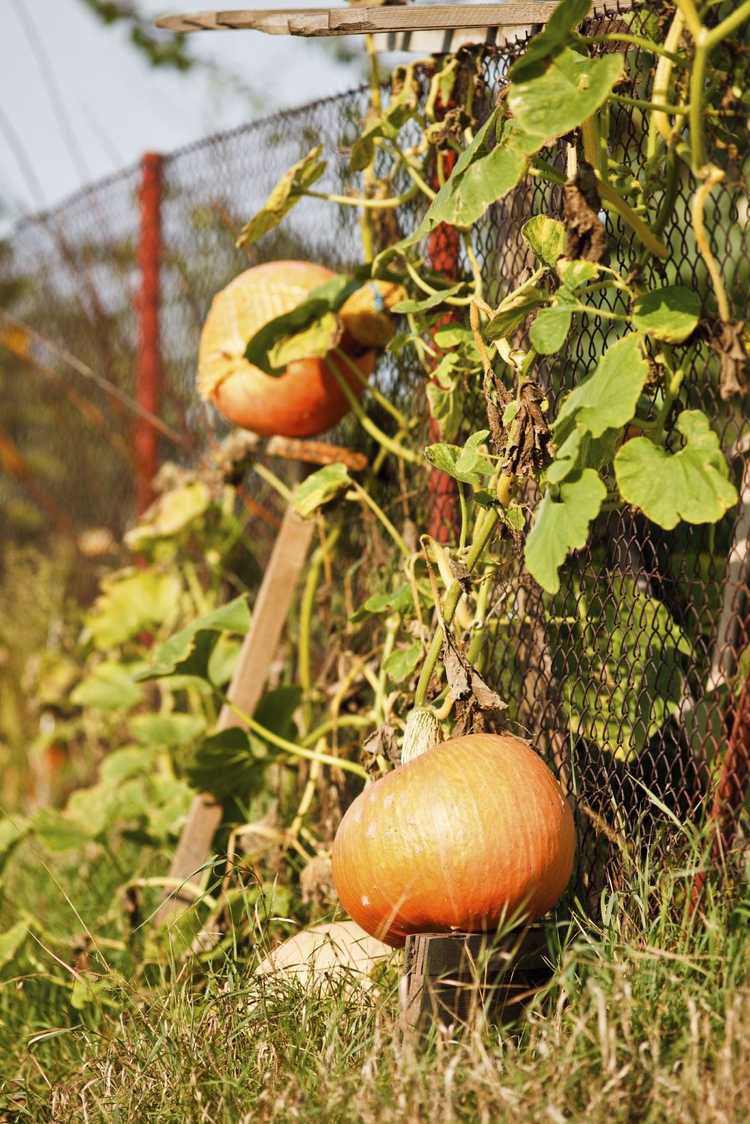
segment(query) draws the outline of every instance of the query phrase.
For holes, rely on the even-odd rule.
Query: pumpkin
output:
[[[228,421],[263,436],[309,437],[320,434],[337,424],[350,408],[334,370],[359,397],[375,365],[375,354],[368,340],[358,343],[347,329],[346,306],[340,312],[342,334],[338,345],[355,363],[363,378],[358,378],[343,360],[334,357],[293,359],[279,375],[269,375],[243,357],[247,343],[263,325],[302,303],[311,291],[335,276],[323,266],[305,262],[273,261],[244,271],[214,297],[200,340],[198,364],[198,389],[204,399],[211,402]]]
[[[506,921],[534,920],[557,903],[571,877],[575,850],[575,828],[570,806],[551,771],[525,740],[509,735],[476,734],[450,739],[425,751],[369,786],[354,801],[341,821],[333,846],[333,880],[342,905],[365,931],[394,946],[402,945],[406,935],[424,932],[489,931]]]

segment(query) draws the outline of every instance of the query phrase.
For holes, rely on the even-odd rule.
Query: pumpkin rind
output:
[[[493,931],[505,919],[536,919],[557,903],[571,876],[576,848],[573,815],[560,787],[548,767],[524,740],[512,736],[479,734],[449,739],[369,786],[350,806],[339,827],[333,849],[333,878],[342,905],[364,930],[392,945],[401,945],[408,934],[435,931]]]
[[[332,357],[295,360],[278,376],[270,375],[247,361],[243,356],[248,340],[270,320],[290,310],[305,299],[308,293],[333,277],[332,271],[313,263],[280,261],[266,263],[243,272],[215,296],[201,335],[198,364],[198,390],[205,399],[212,402],[220,413],[233,423],[263,436],[312,437],[335,426],[350,409],[334,372],[343,377],[356,396],[362,395],[364,384],[346,365]],[[368,351],[356,358],[357,366],[366,380],[375,366],[375,352]],[[346,332],[339,345],[352,358],[356,346]]]

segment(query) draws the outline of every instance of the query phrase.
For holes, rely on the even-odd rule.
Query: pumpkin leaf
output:
[[[306,299],[288,311],[267,322],[248,341],[244,352],[246,360],[269,374],[278,374],[294,358],[311,358],[327,352],[337,341],[340,330],[336,317],[331,317],[364,283],[358,272],[354,277],[342,274],[336,275],[323,284],[310,291]]]
[[[462,382],[456,371],[459,360],[458,354],[450,353],[443,357],[432,375],[432,380],[427,384],[426,393],[431,415],[440,425],[440,434],[447,442],[451,442],[460,430],[464,417],[464,398]]]
[[[393,651],[384,662],[383,667],[387,677],[396,683],[403,682],[413,673],[423,657],[422,644],[415,642],[406,648]]]
[[[633,305],[633,325],[639,330],[657,339],[673,343],[681,343],[689,337],[697,326],[700,317],[701,305],[699,296],[695,291],[683,286],[669,286],[651,291],[638,298]]]
[[[279,224],[286,215],[304,195],[306,191],[322,176],[326,168],[326,162],[321,159],[322,145],[316,145],[302,159],[289,168],[272,190],[262,207],[242,229],[236,243],[239,248],[252,244]]]
[[[134,678],[139,681],[170,676],[176,673],[186,675],[204,675],[214,640],[211,634],[225,632],[244,635],[249,630],[250,618],[246,595],[243,595],[198,618],[185,628],[174,634],[157,648],[151,665],[136,674]]]
[[[368,120],[364,130],[352,146],[349,163],[349,170],[353,172],[361,172],[371,164],[375,153],[375,140],[384,137],[395,139],[400,130],[415,113],[418,108],[418,95],[416,87],[411,83],[405,82],[397,95],[392,99],[384,112]]]
[[[553,267],[564,252],[566,241],[566,233],[564,225],[559,221],[548,216],[541,214],[528,220],[522,228],[521,232],[535,254],[545,264]]]
[[[0,935],[0,969],[4,969],[14,960],[24,944],[29,934],[29,927],[26,921],[19,921]]]
[[[85,631],[98,649],[107,652],[144,630],[164,623],[175,616],[182,587],[179,576],[174,573],[161,573],[153,568],[136,572],[128,571],[114,575],[102,581],[102,591],[85,619]]]
[[[130,720],[130,729],[136,741],[145,746],[177,748],[188,744],[196,739],[205,729],[205,721],[201,716],[184,714],[145,714],[136,716]]]
[[[424,451],[425,458],[436,468],[457,480],[479,488],[484,478],[492,475],[494,468],[492,462],[480,451],[489,436],[489,430],[482,430],[470,436],[463,447],[445,443],[434,444],[426,447]]]
[[[623,74],[624,55],[618,54],[607,54],[595,59],[582,55],[568,47],[564,47],[545,63],[524,67],[510,85],[507,101],[508,107],[519,127],[528,135],[548,141],[574,130],[603,104]]]
[[[98,830],[99,825],[95,823],[84,825],[73,818],[51,808],[43,808],[36,812],[31,821],[31,828],[36,838],[51,851],[61,851],[82,847],[91,842]]]
[[[643,435],[629,440],[619,450],[614,461],[615,474],[622,499],[642,510],[651,521],[669,531],[681,520],[691,524],[715,523],[738,501],[737,491],[728,478],[728,468],[717,436],[711,428],[708,419],[700,410],[685,410],[678,416],[676,427],[686,440],[685,447],[673,455]]]
[[[648,365],[642,354],[640,335],[631,333],[610,346],[602,357],[593,374],[582,382],[564,398],[552,428],[557,439],[563,439],[573,424],[599,438],[607,429],[622,427],[631,420],[648,374]]]
[[[199,791],[207,791],[219,799],[242,797],[246,798],[261,791],[264,783],[264,772],[271,760],[267,755],[257,755],[253,748],[253,744],[246,731],[238,727],[230,727],[204,739],[186,769],[186,776],[190,784]]]
[[[464,287],[464,282],[460,283],[420,299],[404,299],[393,306],[393,312],[399,314],[407,314],[428,311],[441,305],[447,297],[456,296]]]
[[[530,283],[526,283],[503,299],[491,317],[484,326],[483,333],[488,340],[492,341],[506,337],[522,325],[530,313],[548,302],[549,294]]]
[[[557,353],[562,347],[569,332],[572,320],[572,310],[563,306],[556,305],[546,308],[542,308],[532,323],[529,332],[530,341],[537,352],[542,355],[551,355]]]
[[[562,284],[568,291],[572,292],[579,287],[596,279],[599,273],[599,266],[594,262],[577,259],[573,260],[558,260],[556,264],[556,271]]]
[[[352,621],[356,622],[368,615],[382,613],[399,613],[409,609],[412,603],[412,595],[411,588],[408,583],[404,583],[394,590],[372,595],[361,605],[353,615]]]
[[[579,475],[560,485],[559,498],[553,498],[551,491],[547,491],[535,512],[533,524],[525,543],[525,560],[528,571],[547,592],[556,593],[559,588],[559,570],[569,553],[584,546],[588,538],[590,524],[598,514],[607,493],[606,487],[595,470],[586,467]]]
[[[1,873],[16,847],[29,832],[30,824],[28,820],[22,817],[6,818],[0,819],[0,871]]]
[[[151,506],[139,524],[126,533],[125,542],[129,549],[137,551],[155,539],[172,536],[177,534],[203,515],[211,502],[211,497],[208,487],[200,480],[170,490],[159,497]]]
[[[541,32],[531,39],[522,56],[510,67],[509,76],[513,82],[521,81],[538,70],[539,64],[560,50],[569,40],[571,32],[587,17],[590,7],[590,0],[561,0],[552,14]]]
[[[296,512],[303,517],[307,517],[311,515],[319,508],[333,499],[341,492],[350,486],[352,482],[346,466],[340,463],[335,463],[324,467],[313,473],[296,486],[292,494],[292,503]]]
[[[90,676],[77,685],[71,693],[70,700],[74,705],[100,711],[112,711],[128,709],[138,704],[142,699],[143,691],[122,664],[106,662],[97,666]]]

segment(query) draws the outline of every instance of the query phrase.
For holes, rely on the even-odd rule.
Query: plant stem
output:
[[[367,774],[363,767],[354,762],[327,754],[311,750],[291,742],[262,725],[236,705],[227,699],[226,704],[231,711],[254,733],[262,739],[294,756],[332,766],[352,773],[367,781]]]
[[[407,559],[412,556],[402,537],[380,507],[367,491],[355,482],[352,482],[352,489],[358,498],[367,505],[385,529],[398,549]]]
[[[704,42],[707,50],[711,50],[730,34],[750,18],[750,0],[746,0],[743,4],[728,16],[712,30],[705,29],[705,35]]]
[[[367,415],[357,398],[352,391],[345,378],[331,364],[330,368],[340,387],[353,413],[364,430],[377,441],[380,446],[387,451],[411,464],[417,464],[421,462],[415,453],[403,446],[383,432]],[[342,354],[338,348],[334,352],[339,358]]]
[[[374,383],[370,381],[353,360],[342,349],[335,349],[336,357],[343,361],[348,369],[369,392],[374,399],[394,418],[400,429],[406,431],[415,423],[415,418],[410,422],[377,387]]]
[[[313,745],[322,737],[341,728],[365,729],[376,724],[372,718],[362,715],[345,715],[324,721],[302,739],[302,747],[308,747]]]
[[[639,108],[648,111],[657,112],[661,114],[684,115],[688,115],[690,109],[689,105],[680,105],[657,101],[649,101],[622,95],[611,94],[611,96],[614,101],[629,107]]]
[[[705,142],[703,116],[703,99],[708,57],[708,51],[705,46],[700,46],[696,43],[690,82],[690,107],[689,124],[690,132],[691,164],[693,173],[699,177],[706,162]]]
[[[414,698],[414,707],[424,707],[431,678],[442,648],[443,638],[442,628],[440,623],[435,631],[421,671]],[[484,518],[479,525],[473,542],[466,559],[467,570],[471,572],[481,556],[499,519],[499,511],[494,507],[484,511]],[[458,581],[454,581],[446,591],[442,607],[443,622],[447,627],[452,622],[463,591],[462,586]],[[510,481],[504,494],[509,495]]]
[[[692,224],[697,246],[706,264],[712,283],[717,302],[720,319],[725,323],[731,321],[731,311],[720,268],[713,254],[705,227],[704,215],[706,202],[712,191],[724,178],[724,172],[712,165],[708,169],[703,183],[698,187],[693,198],[691,210],[692,214]]]
[[[310,697],[312,683],[311,674],[310,641],[315,597],[325,557],[334,546],[340,534],[340,528],[335,528],[317,548],[313,554],[308,571],[300,604],[299,634],[298,643],[298,679],[303,691],[303,725],[306,732],[309,728],[312,716]]]
[[[411,201],[417,194],[419,188],[413,185],[399,196],[386,199],[381,199],[349,196],[315,191],[310,189],[304,192],[305,196],[341,205],[374,209],[396,209]]]
[[[681,11],[692,36],[697,39],[704,32],[704,28],[696,6],[693,0],[675,0],[676,7]]]
[[[686,68],[689,64],[686,59],[668,48],[643,37],[626,33],[609,33],[597,36],[581,36],[580,39],[589,44],[593,45],[604,42],[624,42],[638,47],[667,59],[675,65]]]
[[[280,479],[275,473],[262,463],[258,462],[253,465],[254,471],[280,495],[288,504],[291,500],[292,492]]]

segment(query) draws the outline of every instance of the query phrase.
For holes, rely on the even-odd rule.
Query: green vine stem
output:
[[[705,179],[699,186],[694,195],[691,208],[692,223],[697,247],[706,264],[715,294],[720,318],[724,323],[732,320],[729,302],[720,269],[711,249],[705,226],[705,205],[715,187],[724,180],[724,172],[712,165],[705,169]]]
[[[312,687],[310,642],[315,599],[325,558],[335,546],[340,534],[340,528],[335,528],[314,551],[307,574],[300,604],[300,611],[298,649],[298,679],[303,691],[303,730],[308,732],[312,717],[312,710],[310,696]]]
[[[405,192],[398,196],[384,199],[351,196],[320,192],[310,189],[305,190],[303,194],[308,197],[317,199],[340,205],[373,209],[397,209],[410,202],[417,196],[419,190],[416,184],[412,184]]]
[[[325,721],[315,728],[301,740],[302,747],[308,748],[313,745],[321,738],[339,729],[351,728],[356,729],[366,729],[375,725],[374,719],[365,715],[342,715]]]
[[[337,348],[334,353],[338,359],[343,361],[347,368],[368,391],[377,403],[393,417],[402,431],[406,432],[416,424],[416,419],[407,419],[404,415],[378,388],[361,370],[353,360],[341,349]]]
[[[319,762],[351,773],[365,780],[369,779],[365,769],[355,762],[317,751],[311,750],[301,745],[289,741],[257,722],[254,718],[230,701],[226,699],[226,705],[248,729],[259,737],[289,754],[306,760]]]
[[[420,463],[420,458],[415,453],[384,433],[368,416],[362,407],[358,399],[352,391],[345,378],[331,364],[330,368],[341,390],[358,422],[367,433],[385,450],[411,464]],[[338,348],[333,350],[337,358],[343,358],[343,353]]]
[[[371,510],[388,534],[403,556],[408,560],[411,556],[411,552],[395,527],[381,508],[365,489],[352,480],[352,486],[347,495],[348,499],[355,497],[367,506]]]
[[[666,104],[672,77],[672,72],[676,57],[673,53],[678,46],[685,28],[685,16],[678,8],[665,39],[665,47],[669,54],[662,57],[657,65],[652,88],[652,100],[659,108],[650,116],[647,144],[647,160],[656,155],[657,135],[661,134],[668,145],[671,141],[671,128],[666,113]]]

